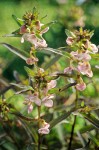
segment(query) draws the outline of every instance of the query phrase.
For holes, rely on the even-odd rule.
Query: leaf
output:
[[[61,56],[59,55],[56,56],[49,61],[44,67],[45,70],[49,68],[59,60]]]
[[[90,141],[89,139],[85,147],[77,149],[74,150],[89,150],[89,147]]]
[[[59,93],[59,89],[57,88],[53,88],[49,90],[48,93],[51,94]]]
[[[29,117],[24,116],[24,115],[19,112],[9,112],[12,114],[24,120],[29,121],[33,121],[31,122],[36,121],[36,119]]]
[[[76,37],[74,33],[66,29],[65,28],[65,32],[68,37]]]
[[[81,135],[83,133],[87,133],[85,132],[90,131],[94,129],[95,128],[91,125],[86,125],[88,126],[85,126],[81,129],[80,130]]]
[[[41,31],[45,29],[45,28],[50,26],[51,25],[55,23],[57,23],[57,21],[53,21],[51,22],[50,22],[41,26]]]
[[[87,132],[90,139],[99,147],[99,140],[95,139],[97,138],[91,134],[92,133]]]
[[[71,113],[75,111],[75,108],[72,108],[70,111],[66,112],[57,118],[51,121],[50,124],[50,130],[52,128],[59,123],[65,119],[69,116],[70,116]]]
[[[81,142],[83,147],[85,147],[87,143],[85,139],[83,137],[79,131],[78,130],[77,134]]]
[[[10,34],[7,34],[2,37],[21,37],[23,35],[19,34],[20,30],[21,29],[18,29],[14,31]]]
[[[90,114],[91,115],[82,113],[82,116],[92,124],[92,125],[98,129],[99,129],[99,120],[95,118],[95,117]]]
[[[59,88],[59,92],[61,92],[71,87],[76,85],[78,83],[75,82],[73,83],[69,83],[71,84],[66,85],[60,89]]]
[[[30,68],[25,66],[26,67],[24,67],[28,75],[28,76],[32,77],[35,76],[35,72],[31,69]]]
[[[14,47],[9,44],[5,43],[0,43],[10,51],[15,54],[21,58],[26,61],[29,56],[29,54],[24,51],[22,51]]]
[[[24,20],[23,20],[19,18],[18,18],[13,14],[12,16],[13,18],[19,26],[22,26],[24,24]]]

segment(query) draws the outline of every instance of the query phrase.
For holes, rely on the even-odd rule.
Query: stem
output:
[[[39,105],[38,108],[38,130],[40,128],[40,124],[39,119],[40,121],[40,111],[41,107]],[[38,135],[38,150],[40,150],[41,140],[39,132]]]
[[[76,125],[76,120],[77,116],[74,116],[74,122],[72,126],[71,135],[69,144],[68,149],[69,150],[71,150],[72,142],[74,133],[75,123]],[[78,92],[76,88],[76,95],[75,106],[77,109],[78,105]]]

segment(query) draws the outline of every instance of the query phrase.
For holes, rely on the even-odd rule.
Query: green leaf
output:
[[[83,114],[82,112],[82,116],[87,120],[95,127],[98,129],[99,129],[99,120],[95,118],[95,117],[90,114],[91,115],[87,114]]]
[[[70,116],[71,113],[75,111],[75,108],[72,108],[70,111],[66,112],[57,118],[51,121],[50,124],[50,128],[52,128],[59,123],[65,119]]]
[[[29,54],[24,51],[22,51],[16,48],[9,44],[5,43],[0,43],[10,51],[15,54],[21,58],[26,61],[29,56]]]
[[[19,18],[18,18],[13,14],[12,16],[13,18],[19,26],[22,26],[24,24],[24,20],[23,20]]]
[[[83,147],[85,147],[87,143],[85,139],[83,137],[79,131],[78,130],[77,134],[81,142]]]
[[[26,67],[24,67],[28,75],[28,76],[33,77],[35,76],[35,72],[31,69],[30,68],[25,66]]]
[[[53,65],[59,60],[61,56],[59,55],[56,56],[49,61],[44,67],[45,70],[49,68]]]
[[[92,133],[87,132],[90,139],[99,147],[99,140],[95,139],[97,138],[91,134]]]
[[[95,128],[91,125],[86,125],[88,126],[85,126],[81,129],[80,130],[81,135],[83,133],[87,133],[85,132],[90,131],[94,129]]]
[[[74,33],[66,29],[65,28],[65,32],[68,37],[76,37]]]
[[[49,94],[53,94],[57,93],[58,94],[59,93],[59,89],[57,88],[53,88],[48,91]]]
[[[57,23],[57,21],[54,21],[50,22],[41,26],[41,31],[45,29],[47,27],[48,27],[53,24]]]

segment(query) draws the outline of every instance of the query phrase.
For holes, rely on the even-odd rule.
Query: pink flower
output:
[[[25,25],[22,25],[20,29],[20,34],[23,34],[27,32],[27,29]]]
[[[37,61],[38,63],[38,58],[34,57],[35,58],[28,58],[26,61],[26,62],[28,65],[32,65],[36,63]]]
[[[44,106],[49,107],[49,108],[53,106],[53,101],[52,100],[54,97],[54,95],[50,95],[48,96],[47,96],[42,99],[42,104],[43,102]]]
[[[70,67],[68,67],[64,69],[64,73],[68,73],[66,74],[70,73],[71,74],[73,69]]]
[[[68,45],[72,45],[74,41],[72,37],[68,37],[66,40],[66,42]]]
[[[87,51],[84,53],[78,53],[78,51],[75,52],[73,51],[70,53],[73,58],[80,61],[80,60],[87,61],[91,59],[91,57],[88,53],[88,51]]]
[[[41,101],[38,97],[37,95],[33,94],[26,96],[26,98],[24,104],[27,104],[28,106],[28,113],[30,113],[33,109],[33,107],[32,103],[35,103],[37,106],[41,106]]]
[[[93,76],[92,70],[91,72],[91,67],[89,63],[90,62],[79,62],[78,65],[78,71],[84,75],[88,75],[86,76],[91,77]]]
[[[49,90],[55,87],[57,83],[56,80],[52,80],[48,83],[47,84],[47,89]]]
[[[93,53],[97,53],[98,51],[98,49],[95,44],[90,44],[90,47]]]
[[[21,39],[21,43],[24,43],[24,39],[25,40],[31,43],[36,47],[34,48],[38,48],[47,47],[47,44],[45,40],[41,37],[42,38],[38,38],[34,35],[36,34],[25,33],[25,35],[24,33]]]
[[[78,83],[76,86],[76,89],[80,91],[81,91],[85,90],[86,86],[86,85],[83,81],[82,83]]]
[[[44,121],[44,124],[43,122],[42,126],[38,131],[39,134],[49,134],[50,130],[49,129],[50,125]]]
[[[80,78],[79,77],[78,82],[75,87],[76,87],[77,90],[81,91],[85,90],[86,86],[86,84],[84,83],[82,78]]]
[[[28,104],[28,113],[31,113],[33,109],[33,105],[32,104]]]

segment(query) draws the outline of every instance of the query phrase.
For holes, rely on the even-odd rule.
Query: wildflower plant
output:
[[[26,41],[30,43],[31,45],[29,52],[23,52],[16,48],[6,43],[1,43],[1,44],[20,57],[25,60],[26,64],[25,69],[27,73],[28,79],[25,81],[21,81],[20,79],[18,83],[11,83],[11,86],[15,88],[15,94],[11,97],[7,99],[4,98],[4,93],[7,91],[1,92],[0,104],[0,120],[4,121],[3,128],[6,122],[9,127],[13,127],[9,124],[15,122],[14,118],[10,116],[16,116],[16,119],[19,125],[29,132],[28,134],[31,140],[28,140],[23,147],[23,149],[31,147],[38,150],[46,148],[47,145],[43,146],[43,136],[50,134],[51,129],[56,125],[63,121],[68,117],[74,115],[74,122],[73,124],[69,142],[65,142],[65,146],[62,139],[62,143],[64,148],[70,150],[72,146],[73,137],[74,133],[74,129],[76,122],[77,116],[80,116],[89,121],[92,125],[92,129],[95,128],[99,129],[99,120],[93,116],[90,112],[97,108],[94,106],[86,105],[86,101],[84,99],[81,103],[79,100],[79,93],[86,89],[87,85],[85,77],[89,78],[93,78],[93,72],[91,66],[90,61],[93,57],[98,51],[97,46],[90,41],[94,31],[85,30],[82,28],[73,32],[66,30],[67,39],[66,40],[67,46],[63,48],[65,49],[59,48],[58,49],[48,48],[46,41],[43,37],[43,34],[47,32],[51,24],[55,23],[54,21],[46,24],[42,24],[39,18],[39,14],[34,7],[33,11],[27,13],[23,15],[22,20],[13,15],[13,17],[19,25],[19,29],[6,36],[11,36],[20,37],[21,44]],[[45,66],[45,69],[38,65],[39,59],[36,54],[38,52],[43,52],[41,51],[48,52],[52,55],[55,54],[54,59],[48,63],[49,69],[61,56],[69,60],[68,66],[63,69],[63,72],[58,71],[54,73],[54,70],[50,73]],[[52,119],[49,119],[51,114],[50,111],[54,114],[55,108],[56,106],[56,111],[58,106],[56,105],[58,97],[61,92],[65,92],[71,88],[76,96],[74,105],[70,105],[70,109],[66,108],[64,102],[59,111],[61,111],[60,115],[55,118],[52,115]],[[16,95],[20,97],[23,96],[22,106],[24,106],[23,111],[24,113],[18,111],[11,101],[12,98],[17,100]],[[99,143],[96,139],[91,133],[87,133],[90,139],[95,142],[95,146],[99,148]],[[63,77],[65,85],[66,86],[60,87],[58,85],[58,80]],[[22,149],[10,133],[8,134],[14,143],[17,148]],[[88,145],[89,147],[89,142],[82,147],[84,148]],[[83,136],[79,133],[80,137]],[[69,49],[69,52],[66,50]]]

